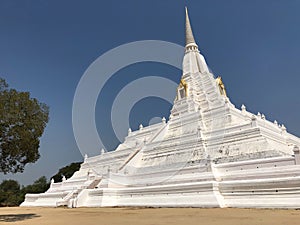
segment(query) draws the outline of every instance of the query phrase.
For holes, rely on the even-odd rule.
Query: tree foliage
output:
[[[22,192],[24,192],[24,194],[29,193],[42,193],[49,189],[50,185],[50,184],[47,180],[45,176],[42,176],[32,184],[22,188]]]
[[[82,162],[75,162],[73,163],[72,163],[60,169],[59,169],[58,173],[53,176],[52,178],[53,178],[55,182],[59,182],[62,181],[62,176],[65,176],[66,178],[70,178],[74,173],[80,169],[80,166]]]
[[[14,206],[19,204],[19,200],[18,196],[20,191],[20,186],[18,182],[14,180],[4,180],[0,185],[0,205],[3,206]]]
[[[17,206],[21,204],[24,201],[26,192],[27,193],[42,193],[48,190],[50,185],[47,181],[46,177],[43,176],[37,180],[32,184],[24,187],[20,187],[19,183],[17,181],[13,180],[4,180],[0,185],[0,206]]]
[[[38,151],[41,137],[48,121],[49,107],[45,104],[39,102],[36,98],[31,98],[29,92],[19,92],[14,89],[9,89],[7,84],[4,80],[0,78],[0,172],[6,173],[13,172],[11,173],[23,172],[24,168],[26,164],[35,162],[40,156]]]
[[[0,207],[3,206],[17,206],[21,204],[24,200],[27,193],[43,193],[48,190],[50,186],[50,182],[48,182],[45,176],[43,176],[38,179],[32,184],[25,186],[20,187],[19,183],[17,181],[13,180],[5,180],[0,183]],[[60,169],[59,169],[58,173],[53,176],[52,178],[54,178],[55,182],[60,182],[62,179],[63,174],[66,178],[70,178],[74,173],[80,169],[80,166],[82,162],[74,162]]]

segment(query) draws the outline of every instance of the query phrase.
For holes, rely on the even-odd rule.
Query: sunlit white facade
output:
[[[163,118],[161,123],[156,124],[134,131],[130,130],[124,142],[114,151],[107,152],[95,157],[86,157],[80,169],[71,178],[59,183],[51,183],[51,187],[47,192],[40,194],[27,194],[25,200],[21,206],[49,206],[53,207],[64,205],[71,207],[137,206],[170,207],[246,207],[295,208],[300,207],[300,157],[299,153],[300,139],[288,132],[284,126],[277,123],[268,121],[263,114],[256,115],[248,111],[244,105],[239,110],[230,102],[221,78],[217,78],[210,72],[203,56],[199,51],[194,39],[188,16],[186,13],[186,41],[185,54],[183,60],[183,74],[175,96],[174,104],[168,120]]]

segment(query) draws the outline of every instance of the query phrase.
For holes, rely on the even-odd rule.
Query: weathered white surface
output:
[[[147,127],[141,127],[136,131],[129,131],[124,143],[120,144],[115,151],[107,152],[95,157],[86,158],[79,171],[75,173],[73,177],[60,183],[52,183],[50,189],[44,194],[27,194],[26,199],[22,206],[53,206],[66,205],[70,207],[133,206],[156,206],[181,207],[185,206],[200,207],[265,207],[296,208],[300,207],[300,157],[299,153],[300,139],[287,132],[285,127],[275,122],[269,122],[263,114],[255,115],[247,111],[244,104],[240,110],[235,107],[226,96],[222,95],[213,75],[209,71],[204,58],[200,53],[192,35],[192,30],[187,16],[187,42],[185,55],[183,61],[183,79],[178,89],[169,121],[164,120],[160,123]]]

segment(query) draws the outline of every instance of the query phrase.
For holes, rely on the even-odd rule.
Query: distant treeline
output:
[[[6,206],[17,206],[21,204],[24,200],[26,192],[27,193],[40,193],[44,192],[48,189],[50,184],[47,180],[45,176],[43,176],[30,185],[24,186],[21,187],[19,183],[17,181],[13,180],[4,180],[0,185],[0,205],[1,207]]]
[[[38,179],[32,184],[25,186],[21,186],[17,181],[13,180],[4,180],[0,185],[0,207],[9,206],[18,206],[24,201],[26,193],[42,193],[48,190],[50,186],[50,181],[47,181],[47,177],[43,176]],[[70,178],[74,173],[75,172],[79,170],[81,162],[77,162],[75,163],[71,163],[71,164],[60,169],[59,169],[58,173],[54,175],[51,179],[53,178],[56,182],[60,182],[63,176],[67,177],[65,178]]]

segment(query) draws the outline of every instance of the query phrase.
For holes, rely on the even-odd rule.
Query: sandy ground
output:
[[[249,209],[221,209],[177,208],[79,208],[75,209],[61,208],[24,208],[14,207],[12,208],[0,208],[0,224],[9,225],[13,224],[24,225],[100,225],[166,225],[170,224],[175,225],[244,225],[300,225],[300,210],[283,210]]]

